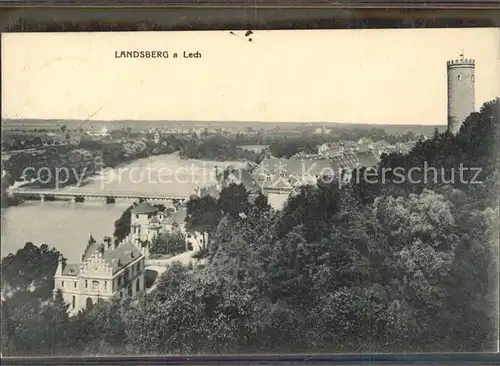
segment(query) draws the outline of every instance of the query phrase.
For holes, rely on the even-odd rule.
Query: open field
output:
[[[334,134],[338,131],[356,129],[382,129],[391,134],[400,134],[412,131],[416,134],[429,134],[433,133],[436,127],[442,132],[447,127],[443,125],[389,125],[362,123],[310,123],[276,122],[232,121],[179,121],[157,120],[122,120],[108,121],[98,120],[94,121],[76,120],[59,120],[55,119],[51,120],[29,119],[10,119],[1,121],[2,130],[22,129],[27,130],[38,129],[59,130],[61,126],[66,125],[68,130],[77,130],[81,128],[86,131],[99,131],[105,126],[109,129],[118,129],[130,127],[132,131],[148,130],[151,128],[163,129],[172,128],[182,128],[186,129],[195,128],[230,129],[237,131],[247,131],[250,129],[257,131],[261,129],[268,132],[273,131],[279,133],[296,131],[297,132],[307,131],[324,125],[327,128],[332,129]]]

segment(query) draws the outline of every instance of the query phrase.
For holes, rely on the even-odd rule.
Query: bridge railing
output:
[[[181,199],[189,197],[189,195],[182,195],[174,193],[151,193],[128,191],[101,192],[93,191],[82,192],[67,190],[30,190],[16,188],[9,191],[13,194],[32,195],[37,195],[80,196],[110,197],[126,197],[137,198],[146,197],[171,198],[177,198]]]

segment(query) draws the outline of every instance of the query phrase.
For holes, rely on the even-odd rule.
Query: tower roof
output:
[[[152,205],[145,201],[144,201],[134,208],[132,209],[132,213],[137,214],[143,214],[154,213],[158,211],[158,208]]]
[[[458,59],[450,60],[447,63],[448,67],[459,66],[464,66],[462,65],[469,66],[474,66],[475,62],[475,60],[473,59],[465,58],[463,49],[460,54]]]

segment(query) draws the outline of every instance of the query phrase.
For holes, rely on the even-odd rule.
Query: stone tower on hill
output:
[[[475,61],[472,59],[465,59],[462,51],[459,59],[448,61],[447,66],[448,108],[448,130],[454,135],[458,133],[464,121],[475,109]]]

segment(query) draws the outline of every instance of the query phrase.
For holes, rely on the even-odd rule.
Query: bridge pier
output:
[[[38,195],[40,196],[40,201],[42,204],[45,200],[45,195],[43,194]]]

